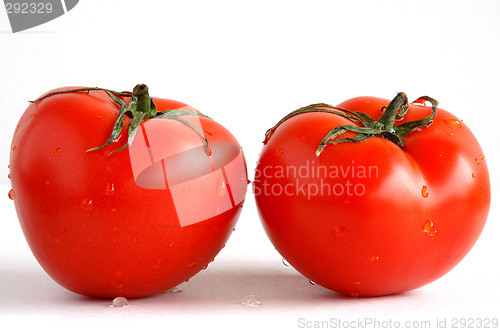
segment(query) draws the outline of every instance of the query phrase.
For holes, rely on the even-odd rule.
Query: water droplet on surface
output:
[[[261,299],[254,295],[249,295],[245,297],[241,303],[242,305],[249,306],[253,306],[251,307],[257,306],[261,306],[262,304],[262,303]]]
[[[284,259],[286,258],[282,258],[282,261],[283,265],[288,267],[291,265]]]
[[[129,306],[128,301],[126,298],[122,297],[116,297],[112,302],[110,306],[110,307],[114,308],[127,307]]]
[[[476,164],[480,165],[478,164],[480,164],[480,160],[476,158],[475,160]]]
[[[316,283],[314,281],[310,280],[309,279],[309,283],[312,285],[316,285]]]
[[[348,235],[348,230],[346,226],[337,226],[333,228],[333,233],[336,238],[346,238]]]
[[[13,189],[10,189],[8,193],[8,197],[12,200],[14,200],[15,197]]]
[[[226,184],[222,179],[218,179],[217,184],[217,194],[220,196],[224,196],[226,193]]]
[[[17,150],[17,146],[14,145],[12,148],[12,151],[16,151]]]
[[[430,237],[434,237],[436,235],[437,231],[434,226],[433,222],[429,220],[427,220],[424,224],[424,232],[429,234]]]
[[[457,128],[461,128],[461,122],[459,120],[455,119],[445,119],[444,121],[448,124],[452,126]]]
[[[476,174],[474,173],[472,173],[472,178],[475,178],[476,176]]]
[[[429,196],[429,192],[427,186],[424,185],[422,188],[422,192],[421,192],[423,197],[426,198]]]
[[[451,136],[455,135],[451,132],[448,132],[449,137],[450,136]]]
[[[183,292],[182,290],[176,287],[172,287],[174,288],[171,288],[165,291],[165,293],[179,293]]]
[[[61,148],[58,148],[54,150],[53,155],[55,157],[56,157],[60,154],[62,150]]]
[[[485,159],[485,156],[484,155],[480,155],[480,159],[483,160]],[[10,165],[9,166],[10,166]],[[10,168],[10,167],[9,167]]]
[[[11,179],[12,177],[11,173],[8,174],[8,179]]]
[[[105,192],[106,194],[106,195],[110,196],[114,194],[115,189],[114,187],[114,183],[107,183]]]

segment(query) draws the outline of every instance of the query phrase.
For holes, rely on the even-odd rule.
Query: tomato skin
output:
[[[121,136],[114,142],[99,150],[85,152],[90,148],[101,146],[109,136],[117,117],[119,108],[102,90],[54,95],[29,106],[20,121],[13,138],[10,158],[11,180],[17,214],[28,244],[39,263],[54,280],[71,291],[88,296],[111,298],[118,296],[137,297],[155,294],[173,287],[189,279],[209,264],[223,247],[233,230],[243,205],[246,186],[246,171],[243,154],[238,155],[240,163],[232,170],[245,180],[233,187],[234,206],[218,213],[211,213],[212,217],[181,226],[177,214],[180,210],[173,201],[171,189],[150,189],[138,186],[133,171],[134,157],[130,152],[135,143],[123,150],[110,154],[127,143],[127,131],[130,120],[127,116]],[[155,142],[181,153],[189,147],[183,139],[194,141],[200,138],[184,124],[171,120],[152,119],[144,121],[159,121],[157,127],[164,132],[174,132],[184,135],[166,142]],[[199,121],[208,141],[213,144],[220,142],[241,148],[230,132],[213,120],[199,117]],[[186,104],[166,99],[154,98],[158,110],[186,108]],[[205,181],[197,190],[213,192],[218,200],[216,182]],[[227,158],[219,155],[219,151],[213,151],[211,158]],[[192,210],[209,208],[201,202]],[[201,160],[209,157],[202,153],[196,156]],[[222,159],[218,163],[230,162]]]
[[[408,291],[425,285],[441,277],[458,264],[474,245],[484,226],[490,205],[490,188],[488,171],[483,152],[470,130],[456,116],[438,108],[434,121],[429,127],[413,131],[404,137],[404,149],[381,137],[372,137],[363,142],[328,145],[317,158],[315,153],[319,143],[332,128],[354,123],[338,115],[316,112],[299,114],[289,118],[276,128],[263,148],[256,168],[254,190],[257,207],[265,230],[278,252],[303,275],[316,283],[334,291],[355,297],[380,296]],[[377,121],[382,114],[381,107],[389,105],[389,100],[372,97],[357,97],[337,105],[351,111],[365,112]],[[430,114],[430,108],[411,103],[408,112],[397,124],[422,118]]]

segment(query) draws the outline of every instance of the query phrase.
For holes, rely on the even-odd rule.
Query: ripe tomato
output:
[[[29,105],[18,125],[13,138],[10,159],[12,191],[18,217],[29,246],[41,266],[56,282],[76,293],[97,297],[141,297],[164,291],[185,281],[207,266],[222,248],[232,232],[242,207],[246,191],[247,179],[245,161],[239,144],[227,129],[183,103],[167,99],[153,98],[154,104],[147,94],[121,93],[98,89],[66,89],[55,90]],[[149,114],[140,110],[145,106]]]
[[[254,192],[258,210],[265,230],[275,247],[288,262],[310,280],[331,290],[356,297],[380,296],[412,290],[440,278],[456,265],[470,250],[478,238],[486,221],[490,202],[490,188],[488,171],[482,150],[472,133],[457,117],[437,107],[437,102],[428,97],[422,97],[409,105],[405,94],[400,93],[390,104],[388,100],[371,97],[361,97],[348,100],[335,107],[324,104],[316,104],[294,111],[268,131],[255,173]]]

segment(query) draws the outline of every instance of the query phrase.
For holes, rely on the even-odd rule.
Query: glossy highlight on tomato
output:
[[[277,250],[285,260],[311,281],[334,291],[354,297],[368,297],[400,293],[421,287],[443,276],[464,258],[479,237],[487,218],[490,202],[490,185],[485,156],[473,134],[461,120],[451,113],[437,107],[437,101],[428,97],[422,97],[409,104],[405,94],[400,93],[393,101],[372,97],[359,97],[348,100],[336,106],[325,104],[313,104],[291,113],[268,131],[255,172],[254,191],[257,207],[264,229]]]
[[[222,248],[232,232],[243,207],[247,183],[245,160],[239,143],[227,129],[184,103],[160,98],[149,98],[147,87],[142,86],[142,93],[117,93],[110,90],[86,88],[66,88],[56,89],[31,103],[20,120],[13,138],[10,159],[11,180],[14,203],[26,239],[35,257],[46,272],[57,282],[73,292],[94,297],[139,297],[159,293],[186,281],[208,265]]]

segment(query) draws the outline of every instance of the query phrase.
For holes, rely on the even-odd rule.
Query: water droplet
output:
[[[347,237],[349,232],[346,226],[337,226],[333,228],[333,233],[336,238],[340,238],[342,239]]]
[[[434,226],[433,222],[429,220],[427,220],[424,224],[424,232],[429,234],[430,237],[434,237],[436,235],[437,231]]]
[[[480,159],[483,160],[485,159],[485,156],[484,155],[480,155]],[[10,164],[9,167],[10,169]]]
[[[115,277],[118,278],[123,278],[123,271],[121,269],[117,269],[115,272]]]
[[[16,151],[17,150],[17,146],[15,144],[12,148],[12,151]]]
[[[92,199],[86,198],[84,198],[81,203],[81,205],[84,209],[88,209],[87,210],[92,208]]]
[[[476,158],[475,161],[478,166],[480,164],[480,160]]]
[[[115,308],[123,307],[127,307],[129,306],[128,301],[126,298],[122,297],[116,297],[112,302],[110,306],[110,307]]]
[[[8,179],[11,179],[12,177],[11,173],[8,174]]]
[[[472,173],[472,178],[475,178],[476,177],[475,173]]]
[[[207,135],[212,136],[215,134],[215,131],[210,130],[203,128],[204,131]]]
[[[316,285],[316,283],[314,281],[310,280],[309,279],[309,283],[312,285]]]
[[[455,135],[451,132],[448,132],[449,137],[450,136],[451,136]]]
[[[455,119],[445,119],[444,121],[448,124],[452,126],[457,128],[461,128],[461,122],[459,120]]]
[[[276,150],[276,156],[279,156],[283,154],[284,150],[283,148],[279,148],[277,149]]]
[[[105,191],[106,195],[110,196],[114,194],[115,189],[114,187],[114,183],[107,183]]]
[[[194,268],[197,264],[196,262],[192,262],[188,264],[189,269],[190,268]]]
[[[262,303],[261,299],[254,295],[249,295],[245,297],[241,303],[242,305],[249,306],[253,306],[251,307],[257,306],[261,306],[262,304]]]
[[[226,184],[222,179],[218,179],[217,184],[217,194],[220,196],[224,196],[226,193]]]
[[[362,283],[359,281],[355,281],[354,285],[355,284],[357,286],[358,286]]]
[[[10,189],[8,193],[8,197],[12,200],[14,200],[15,197],[13,189]]]
[[[115,143],[120,141],[122,134],[120,134],[113,140],[111,141]]]
[[[370,262],[375,263],[379,261],[379,256],[372,256],[370,260]]]
[[[53,155],[55,157],[56,157],[60,154],[62,150],[61,148],[58,148],[54,150]]]
[[[183,292],[182,290],[176,287],[172,287],[174,288],[171,288],[165,291],[164,293],[179,293]]]
[[[422,192],[421,192],[423,197],[426,198],[429,196],[429,192],[427,186],[424,185],[422,188]]]
[[[291,265],[284,259],[286,258],[282,258],[282,261],[283,265],[288,267]]]

